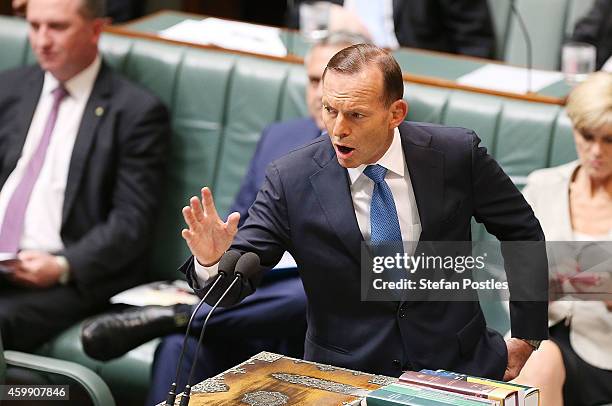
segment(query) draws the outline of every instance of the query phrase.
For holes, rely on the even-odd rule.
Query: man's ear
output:
[[[395,128],[399,126],[404,120],[407,114],[408,110],[408,105],[406,101],[402,99],[399,99],[392,103],[389,109],[390,114],[391,118],[390,123],[389,122],[391,128]]]
[[[110,25],[111,19],[107,18],[95,18],[92,26],[94,33],[94,40],[97,44],[99,40],[104,28],[106,25]]]

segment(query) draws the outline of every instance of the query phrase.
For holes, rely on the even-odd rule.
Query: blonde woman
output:
[[[599,72],[592,75],[584,82],[573,90],[568,99],[567,112],[572,122],[578,160],[561,166],[536,171],[529,176],[527,185],[523,192],[542,225],[547,241],[589,241],[612,240],[612,74]],[[543,343],[539,350],[534,353],[516,381],[532,384],[542,389],[542,406],[588,406],[612,403],[612,297],[608,295],[601,301],[559,300],[551,303],[549,312],[550,326],[550,340]],[[602,273],[603,279],[594,282],[582,277],[561,285],[579,291],[585,290],[594,284],[605,284],[603,291],[609,292],[609,274]]]

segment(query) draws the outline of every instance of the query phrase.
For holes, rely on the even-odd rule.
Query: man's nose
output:
[[[41,48],[45,48],[50,46],[51,42],[51,38],[49,34],[49,32],[47,28],[43,26],[41,26],[35,33],[35,35],[36,45]]]
[[[346,137],[346,136],[350,135],[350,128],[349,124],[342,114],[338,114],[334,123],[333,134],[335,137],[342,138]]]

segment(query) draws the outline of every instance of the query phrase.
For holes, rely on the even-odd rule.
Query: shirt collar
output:
[[[389,171],[399,176],[404,177],[405,163],[404,155],[402,147],[399,129],[395,127],[392,142],[390,146],[383,156],[375,163],[384,167]],[[355,168],[347,168],[351,183],[352,186],[360,177],[365,169],[369,165],[363,164]]]
[[[64,83],[70,97],[79,100],[83,98],[88,98],[97,76],[101,67],[101,59],[98,54],[91,64],[76,75]],[[45,72],[44,81],[42,92],[43,95],[51,94],[59,85],[60,83],[49,71]]]

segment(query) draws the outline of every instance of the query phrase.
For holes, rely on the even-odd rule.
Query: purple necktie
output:
[[[26,168],[23,176],[14,191],[7,205],[4,215],[4,220],[0,229],[0,252],[17,253],[19,248],[20,242],[22,236],[26,209],[34,186],[39,175],[45,159],[46,153],[57,118],[58,113],[61,102],[69,94],[62,84],[52,92],[53,100],[52,108],[47,120],[42,137]]]

